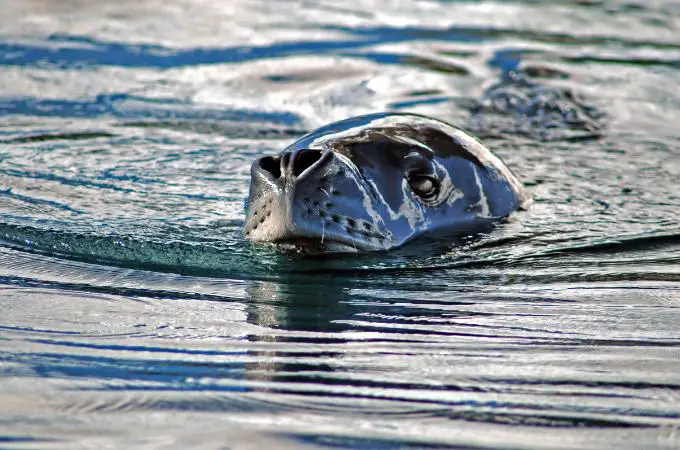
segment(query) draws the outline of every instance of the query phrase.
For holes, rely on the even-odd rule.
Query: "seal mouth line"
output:
[[[312,238],[303,236],[299,236],[273,241],[273,243],[282,247],[290,247],[313,248],[317,247],[321,249],[338,249],[342,248],[358,253],[362,251],[379,250],[381,247],[364,242],[351,239],[339,239],[333,238],[322,241]]]
[[[300,241],[306,244],[310,244],[314,243],[322,245],[329,245],[333,243],[348,245],[358,251],[360,246],[363,249],[378,249],[382,247],[382,244],[386,239],[384,235],[370,235],[366,234],[360,230],[356,230],[353,232],[342,233],[328,230],[323,220],[321,220],[321,233],[307,230],[307,231],[300,230],[295,236],[285,236],[272,242],[279,244],[293,244]]]

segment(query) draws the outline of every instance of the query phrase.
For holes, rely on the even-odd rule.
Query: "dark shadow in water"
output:
[[[614,36],[588,35],[580,36],[556,32],[507,28],[477,27],[470,27],[454,26],[447,28],[401,27],[380,26],[376,27],[351,27],[340,25],[325,25],[317,27],[327,30],[338,31],[367,39],[374,39],[383,42],[398,42],[408,40],[431,40],[455,42],[478,43],[504,39],[515,38],[535,43],[542,43],[581,46],[593,45],[608,46],[615,45],[625,48],[644,48],[648,47],[662,49],[680,49],[680,44],[670,42],[647,40],[632,40]]]
[[[431,450],[435,449],[458,450],[471,450],[490,449],[486,446],[477,446],[468,444],[458,445],[436,443],[428,443],[415,441],[409,442],[402,439],[396,439],[362,438],[347,436],[315,434],[297,434],[283,435],[285,436],[306,445],[312,445],[316,447],[332,449],[351,449],[374,450],[391,450],[395,449],[404,450]]]
[[[23,115],[43,117],[82,117],[89,118],[107,116],[118,119],[139,120],[194,120],[233,121],[241,124],[251,122],[289,126],[297,125],[302,121],[298,115],[290,112],[268,112],[253,110],[208,108],[173,99],[157,99],[126,93],[117,93],[113,94],[104,94],[88,99],[44,99],[28,97],[6,98],[0,97],[0,115]]]
[[[44,438],[39,438],[27,436],[8,435],[2,436],[0,434],[0,443],[10,444],[37,443],[58,442],[58,439]]]
[[[453,27],[446,29],[415,27],[369,27],[357,28],[341,26],[319,26],[314,27],[336,32],[341,31],[353,39],[333,40],[315,40],[279,43],[263,46],[241,46],[218,48],[197,48],[182,50],[155,44],[132,44],[108,41],[80,35],[54,34],[48,38],[49,45],[26,44],[11,42],[0,42],[0,65],[16,65],[23,66],[47,64],[63,68],[82,68],[95,65],[104,66],[146,67],[169,68],[208,64],[238,63],[256,60],[279,58],[302,55],[316,55],[367,47],[378,44],[393,43],[416,40],[425,41],[433,40],[456,42],[482,42],[512,37],[538,42],[572,45],[618,45],[626,47],[648,47],[664,49],[675,49],[680,48],[677,44],[653,41],[634,41],[604,36],[587,37],[556,33],[475,27]],[[64,45],[55,48],[54,43]]]
[[[241,46],[218,48],[197,48],[186,50],[181,50],[154,44],[125,44],[117,42],[100,40],[86,36],[58,34],[50,36],[47,42],[70,45],[74,47],[59,47],[7,42],[0,42],[0,65],[16,65],[23,66],[48,64],[62,68],[81,68],[96,65],[103,66],[107,65],[131,67],[145,67],[168,68],[210,64],[240,63],[250,61],[304,55],[316,55],[371,46],[372,45],[405,41],[426,37],[427,33],[421,36],[394,28],[392,33],[383,32],[363,34],[361,38],[332,41],[316,40],[280,43],[276,43],[266,46]],[[465,42],[481,40],[465,32],[456,35],[455,39]]]
[[[424,69],[428,71],[441,73],[451,75],[470,75],[470,70],[463,65],[427,57],[409,54],[373,51],[369,52],[347,52],[339,53],[339,55],[355,58],[363,58],[379,64],[387,65],[412,66]]]
[[[203,386],[186,383],[187,377],[202,377],[209,376],[227,379],[240,379],[243,372],[243,362],[228,363],[192,362],[178,360],[177,362],[159,359],[163,363],[158,365],[152,364],[143,359],[119,357],[88,356],[71,353],[49,353],[24,353],[21,357],[23,364],[31,369],[33,376],[51,378],[84,379],[101,383],[106,386],[92,390],[143,390],[147,391],[162,390],[205,390]],[[56,348],[66,345],[87,349],[87,347],[77,343],[67,343],[54,340],[47,340],[42,343],[52,344]],[[225,385],[223,386],[212,386],[210,390],[221,391],[241,391],[245,389],[235,386]],[[135,352],[134,348],[129,349],[122,346],[114,350]],[[163,383],[156,388],[146,385],[147,382]],[[243,353],[224,353],[235,356],[243,355]],[[99,348],[106,350],[106,345]],[[114,383],[108,385],[109,380]]]

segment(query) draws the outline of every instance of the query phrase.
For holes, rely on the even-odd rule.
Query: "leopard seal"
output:
[[[478,140],[460,129],[434,118],[407,113],[379,113],[350,118],[324,126],[302,137],[277,155],[259,158],[251,165],[251,180],[243,236],[252,242],[271,242],[316,253],[378,251],[396,248],[426,233],[469,234],[530,205],[532,198],[509,168]]]

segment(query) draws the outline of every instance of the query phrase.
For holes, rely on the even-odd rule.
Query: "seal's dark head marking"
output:
[[[532,200],[519,181],[501,161],[473,137],[446,123],[419,115],[385,113],[362,116],[330,124],[303,137],[278,155],[261,158],[253,163],[244,236],[255,242],[265,241],[292,244],[318,252],[385,250],[396,247],[426,232],[437,231],[468,233],[529,204]]]

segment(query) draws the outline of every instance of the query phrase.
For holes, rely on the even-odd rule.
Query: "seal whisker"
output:
[[[358,252],[358,248],[357,250],[356,243],[354,238],[350,233],[349,236],[351,240],[352,246],[357,254]]]

